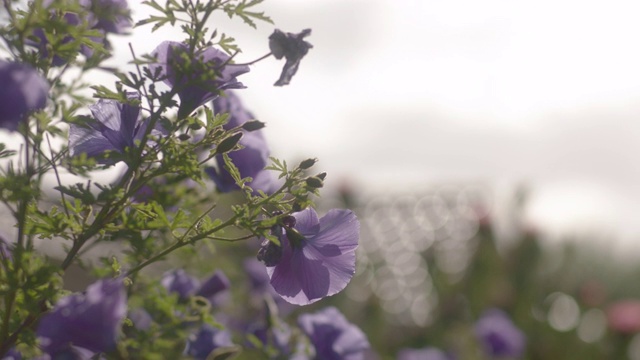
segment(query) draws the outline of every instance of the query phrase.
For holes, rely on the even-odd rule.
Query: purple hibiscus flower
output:
[[[308,208],[293,215],[295,222],[294,228],[299,234],[297,239],[290,236],[281,236],[282,253],[279,259],[265,259],[270,282],[277,293],[287,301],[293,304],[302,305],[310,304],[328,296],[334,295],[344,289],[355,273],[355,251],[358,245],[359,235],[359,223],[354,213],[349,210],[333,209],[320,219],[314,209]],[[270,243],[265,246],[276,246]]]
[[[43,29],[39,28],[34,30],[33,35],[27,42],[27,44],[38,48],[38,53],[41,58],[49,58],[49,47],[50,43]],[[77,52],[72,53],[68,50],[63,52],[57,53],[51,58],[51,65],[56,66],[62,66],[77,56]],[[78,14],[72,13],[65,13],[62,18],[62,21],[68,26],[72,26],[76,27],[81,25],[83,23]],[[87,57],[91,57],[93,54],[93,50],[89,47],[83,44],[80,48],[80,52]],[[69,43],[75,39],[71,36],[66,36],[61,40],[61,45]],[[90,38],[94,41],[98,41],[101,39],[94,38]]]
[[[140,106],[127,103],[121,103],[114,100],[107,100],[101,99],[89,108],[94,118],[87,117],[86,127],[71,123],[69,131],[69,146],[70,156],[76,156],[82,153],[86,153],[88,157],[95,157],[100,164],[113,164],[117,161],[105,155],[107,151],[123,154],[126,148],[131,148],[135,146],[135,142],[142,140],[148,124],[148,119],[142,120],[140,116]],[[140,101],[140,93],[130,92],[126,95],[129,101]],[[150,133],[156,136],[162,135],[163,131],[157,128]]]
[[[302,330],[309,338],[315,349],[315,358],[326,360],[357,360],[364,359],[366,352],[370,349],[370,345],[364,333],[356,326],[349,322],[339,310],[334,307],[329,307],[312,314],[304,314],[298,317],[298,323]]]
[[[269,38],[269,45],[271,52],[278,60],[284,57],[286,61],[279,79],[274,85],[279,86],[288,85],[298,69],[300,61],[308,52],[312,45],[303,39],[311,34],[311,29],[306,29],[297,34],[289,33],[285,33],[276,28]]]
[[[127,0],[79,0],[78,3],[82,9],[86,9],[87,13],[82,15],[92,29],[98,29],[105,33],[123,34],[126,30],[132,26],[130,15],[130,11]],[[43,8],[49,8],[54,2],[54,0],[43,0]],[[76,25],[80,23],[80,19],[74,21]]]
[[[290,343],[292,332],[291,328],[285,323],[278,320],[275,324],[268,326],[262,323],[256,323],[250,324],[246,332],[255,336],[262,343],[264,347],[270,346],[274,348],[282,358],[287,357],[292,354]],[[253,344],[249,342],[248,346],[253,346]]]
[[[15,130],[28,113],[45,107],[49,90],[49,85],[46,79],[40,75],[37,71],[28,65],[0,60],[0,95],[0,128],[4,128],[10,130]]]
[[[129,311],[128,318],[132,321],[135,328],[140,331],[145,331],[149,330],[153,322],[153,320],[151,316],[145,309],[141,308],[137,308]]]
[[[125,0],[79,0],[78,3],[80,12],[72,11],[66,11],[60,16],[56,9],[58,5],[52,0],[44,0],[42,4],[44,8],[49,10],[51,21],[56,22],[59,28],[85,26],[86,28],[99,31],[101,35],[87,37],[93,42],[98,43],[108,48],[110,45],[105,36],[107,32],[123,33],[126,28],[131,26],[127,4]],[[37,47],[40,57],[48,58],[50,41],[42,28],[36,28],[27,44]],[[62,66],[77,56],[76,49],[68,47],[57,48],[58,52],[51,60],[53,66]],[[90,46],[82,44],[79,50],[87,58],[93,56],[95,50]],[[56,45],[62,45],[81,40],[68,35],[62,38],[61,43]]]
[[[484,312],[475,325],[475,332],[485,351],[488,355],[495,358],[506,357],[519,357],[523,354],[526,344],[526,339],[521,330],[516,327],[506,313],[498,309],[491,309]]]
[[[208,324],[204,324],[197,333],[192,335],[188,340],[186,349],[185,350],[185,354],[191,356],[197,360],[205,360],[215,349],[234,347],[230,334],[228,331],[215,328]]]
[[[255,190],[261,190],[266,193],[271,193],[277,189],[278,184],[270,171],[265,170],[269,156],[269,150],[263,134],[261,130],[248,132],[243,130],[243,136],[238,142],[244,148],[228,153],[233,163],[238,169],[242,178],[250,177],[254,180],[247,184]],[[218,114],[229,114],[228,122],[223,127],[226,131],[242,125],[248,121],[255,119],[253,115],[245,108],[236,94],[227,90],[224,95],[213,100],[214,111]],[[206,169],[207,174],[213,179],[220,192],[228,192],[239,189],[234,179],[224,167],[223,155],[219,155],[215,157],[219,169],[210,168]]]
[[[132,26],[130,15],[130,11],[128,5],[127,0],[82,0],[82,5],[91,10],[89,11],[96,19],[96,23],[93,28],[101,30],[108,33],[122,34],[126,32],[126,30]]]
[[[397,360],[452,360],[452,357],[446,354],[446,353],[439,349],[431,347],[428,347],[420,349],[401,349],[397,356]]]
[[[201,284],[199,280],[188,274],[183,269],[177,269],[165,273],[161,281],[162,285],[170,292],[177,293],[181,300],[185,300],[194,295],[204,297],[213,303],[216,296],[226,290],[230,288],[230,281],[222,271],[218,270],[210,277]]]
[[[88,287],[85,293],[71,295],[59,300],[51,312],[41,319],[37,329],[37,334],[43,350],[53,357],[59,354],[71,352],[106,352],[111,350],[115,347],[117,335],[127,310],[127,301],[125,289],[121,280],[100,280]]]
[[[178,269],[176,270],[168,271],[163,276],[161,282],[162,284],[168,292],[178,294],[179,298],[185,300],[189,298],[196,290],[200,285],[199,280],[188,274],[182,269]]]
[[[173,88],[177,92],[180,102],[178,113],[179,118],[187,116],[198,107],[215,98],[225,89],[240,89],[246,87],[235,78],[250,71],[249,66],[229,64],[230,56],[220,50],[211,47],[197,51],[194,55],[190,55],[188,45],[179,42],[163,41],[151,54],[157,59],[157,63],[151,64],[150,69],[152,74],[158,73],[165,83]]]

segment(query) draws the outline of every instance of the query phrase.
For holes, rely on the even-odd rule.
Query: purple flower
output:
[[[249,132],[243,130],[243,136],[238,143],[244,148],[227,153],[239,171],[242,178],[250,177],[254,180],[247,184],[255,190],[261,190],[266,193],[271,193],[277,189],[278,185],[270,171],[264,170],[269,157],[269,150],[265,139],[261,130]],[[244,107],[236,94],[227,90],[224,95],[217,98],[213,101],[214,111],[218,114],[229,114],[228,122],[222,127],[226,130],[230,130],[256,118]],[[211,168],[206,169],[207,174],[213,179],[220,192],[228,192],[239,189],[234,179],[224,167],[223,155],[217,155],[216,159],[218,170]]]
[[[71,295],[59,300],[52,311],[41,319],[36,332],[44,351],[52,356],[61,352],[74,351],[71,347],[75,347],[94,352],[105,352],[114,348],[118,332],[127,310],[127,302],[125,289],[121,280],[100,280],[88,287],[85,293]]]
[[[168,292],[173,293],[177,293],[182,300],[186,300],[188,298],[199,288],[200,284],[199,280],[189,275],[182,269],[178,269],[165,273],[161,281],[162,285],[166,288]]]
[[[84,44],[80,44],[80,39],[76,39],[72,36],[68,35],[65,28],[85,26],[90,29],[94,29],[97,22],[96,18],[92,12],[83,12],[79,13],[70,11],[64,12],[61,17],[55,8],[53,0],[44,0],[42,4],[45,9],[50,9],[50,23],[55,25],[56,33],[64,35],[60,41],[60,44],[50,44],[50,39],[46,36],[45,31],[41,28],[36,28],[33,32],[31,37],[27,40],[27,44],[37,47],[39,56],[43,58],[49,57],[49,45],[53,45],[56,49],[56,53],[52,58],[52,66],[62,66],[71,60],[76,57],[78,48],[73,46],[59,47],[63,45],[76,41],[80,47],[80,52],[88,58],[92,56],[94,52],[92,48]],[[104,37],[104,31],[100,29],[98,29],[103,35],[99,37],[92,36],[88,37],[91,41],[108,45]],[[79,0],[80,8],[89,9],[91,0]]]
[[[0,60],[0,95],[0,128],[4,128],[10,130],[15,130],[20,122],[24,119],[29,112],[44,108],[46,104],[49,87],[47,80],[39,74],[40,73],[28,65]]]
[[[22,354],[19,352],[14,348],[11,348],[7,353],[2,359],[3,360],[22,360]]]
[[[217,270],[214,274],[201,285],[196,294],[196,295],[201,296],[210,300],[210,302],[219,294],[226,290],[230,288],[230,282],[226,275],[220,270]]]
[[[484,312],[475,325],[475,332],[485,351],[490,357],[518,357],[523,354],[526,344],[526,339],[522,331],[515,326],[507,315],[502,310],[496,309],[491,309]]]
[[[126,148],[134,148],[136,141],[141,141],[148,125],[148,120],[141,120],[140,113],[140,106],[127,103],[121,103],[114,100],[108,100],[100,99],[97,103],[89,107],[94,118],[87,117],[86,127],[71,123],[69,131],[69,150],[71,156],[76,156],[82,153],[86,153],[88,157],[94,157],[102,164],[113,164],[117,161],[104,155],[108,151],[123,154]],[[126,95],[129,101],[140,101],[140,93],[130,92]],[[162,130],[155,129],[150,133],[156,136],[163,135]]]
[[[263,263],[262,263],[253,257],[244,261],[243,265],[245,272],[248,276],[250,285],[251,299],[261,303],[265,295],[272,298],[277,305],[279,314],[283,316],[290,313],[296,309],[296,307],[279,296],[275,290],[270,284],[270,278]]]
[[[270,326],[260,323],[251,324],[247,330],[247,332],[255,336],[259,339],[263,346],[273,346],[283,358],[291,354],[291,348],[290,343],[292,332],[291,328],[285,322],[278,321],[277,323]]]
[[[137,308],[129,311],[128,317],[133,323],[133,325],[137,330],[144,331],[148,330],[151,326],[153,320],[151,316],[147,311],[142,308]]]
[[[286,61],[279,79],[274,85],[279,86],[288,85],[298,69],[300,61],[308,52],[312,45],[303,39],[311,34],[311,29],[306,29],[297,34],[289,33],[285,33],[277,29],[269,36],[269,46],[272,54],[278,59],[285,57]]]
[[[87,14],[82,14],[91,28],[100,30],[106,33],[112,33],[121,34],[132,26],[128,4],[127,0],[79,0],[78,3],[82,8],[87,10]],[[53,0],[43,0],[43,7],[48,8],[53,4]],[[80,23],[79,19],[69,24],[76,25]],[[71,13],[77,17],[79,15]]]
[[[334,307],[329,307],[312,314],[303,314],[298,319],[298,323],[302,330],[309,338],[315,349],[316,359],[331,360],[355,360],[364,359],[365,352],[370,349],[370,345],[364,333],[356,326],[352,324]]]
[[[250,71],[249,66],[229,64],[230,56],[220,50],[211,47],[197,51],[194,55],[190,55],[188,45],[178,42],[164,41],[151,54],[157,59],[157,63],[151,64],[150,69],[153,75],[157,71],[166,84],[172,87],[176,91],[181,102],[178,113],[179,118],[187,116],[198,107],[215,98],[225,89],[240,89],[246,87],[235,78]]]
[[[282,236],[282,242],[283,252],[282,257],[276,265],[267,269],[271,284],[279,295],[292,304],[301,305],[310,304],[324,297],[333,295],[343,290],[355,273],[355,251],[358,245],[359,233],[359,223],[354,213],[350,210],[334,209],[328,212],[320,221],[314,209],[308,208],[293,215],[296,220],[295,229],[300,234],[298,239],[291,236]]]
[[[203,360],[207,359],[209,354],[218,348],[234,346],[229,332],[225,330],[221,330],[205,323],[198,332],[199,333],[193,335],[188,339],[187,346],[185,350],[185,354],[191,356],[197,360]]]
[[[96,19],[97,22],[93,28],[109,33],[123,34],[126,30],[132,26],[127,0],[91,0],[89,6],[91,13]],[[88,5],[84,5],[88,0],[83,0],[83,4],[85,7]]]
[[[397,356],[397,360],[451,360],[452,358],[444,352],[436,348],[430,347],[419,349],[404,349],[400,350]]]
[[[185,300],[194,295],[201,296],[208,299],[212,303],[214,303],[214,298],[219,294],[230,288],[230,281],[222,271],[218,270],[201,285],[199,280],[194,277],[189,275],[182,269],[170,271],[164,274],[161,283],[169,292],[173,292],[178,294],[181,300]]]

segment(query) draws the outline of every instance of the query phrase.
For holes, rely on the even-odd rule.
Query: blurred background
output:
[[[242,79],[248,88],[239,93],[258,119],[268,122],[267,134],[274,156],[292,160],[313,156],[322,160],[318,166],[329,173],[328,187],[350,186],[359,193],[410,195],[441,184],[481,185],[489,189],[492,206],[502,207],[520,187],[527,187],[530,197],[524,213],[528,224],[557,237],[581,232],[603,238],[608,248],[624,256],[634,252],[640,224],[635,218],[640,209],[640,170],[635,163],[635,155],[640,149],[640,126],[635,120],[640,111],[640,50],[633,44],[640,27],[635,17],[640,7],[635,1],[581,1],[573,0],[512,2],[493,0],[479,2],[468,0],[438,1],[314,1],[274,0],[262,7],[282,31],[296,32],[311,27],[310,43],[315,44],[289,87],[272,87],[282,63],[271,58],[253,65],[251,73]],[[219,15],[211,24],[237,39],[244,49],[236,60],[247,63],[268,52],[267,38],[274,28],[261,23],[256,30]],[[150,26],[136,29],[133,37],[114,42],[117,54],[112,63],[122,67],[131,57],[127,42],[131,42],[138,55],[152,51],[160,40],[181,39],[180,33],[162,32],[150,33]],[[136,2],[131,2],[135,19],[148,9]],[[107,85],[113,81],[110,74],[102,74]]]
[[[294,33],[310,27],[313,46],[289,87],[273,87],[283,63],[271,58],[257,63],[240,79],[248,88],[238,93],[256,118],[267,123],[266,133],[273,156],[295,162],[312,156],[321,159],[316,168],[329,173],[319,208],[347,207],[355,209],[363,226],[357,274],[345,292],[322,303],[338,305],[351,321],[361,326],[381,359],[391,359],[400,348],[434,346],[456,354],[459,359],[491,358],[475,350],[473,324],[487,308],[503,308],[529,339],[525,359],[640,359],[640,288],[635,285],[640,274],[640,220],[640,167],[635,160],[640,149],[640,48],[634,44],[640,31],[640,3],[626,0],[440,1],[271,0],[262,7],[282,31]],[[243,50],[235,60],[247,63],[267,53],[272,26],[259,23],[257,31],[219,15],[210,24],[237,39]],[[137,55],[151,52],[162,40],[182,40],[180,33],[163,30],[154,33],[146,26],[135,29],[131,38],[114,39],[115,53],[110,65],[131,70],[129,41]],[[137,1],[129,1],[136,21],[148,10]],[[115,81],[111,74],[95,73],[96,82],[109,86]]]
[[[473,324],[487,308],[504,308],[529,339],[525,359],[640,359],[638,309],[640,290],[637,286],[640,225],[640,169],[635,160],[640,148],[640,51],[633,43],[640,30],[638,2],[630,1],[463,1],[272,1],[265,9],[282,31],[314,30],[308,40],[314,45],[289,87],[273,88],[280,64],[270,59],[254,65],[241,95],[256,117],[269,123],[266,131],[274,156],[295,160],[317,155],[319,168],[329,173],[323,205],[325,209],[342,205],[357,209],[363,225],[358,273],[344,294],[331,300],[366,332],[375,348],[384,357],[404,347],[434,346],[454,353],[459,359],[492,358],[473,351]],[[220,20],[220,26],[247,46],[240,59],[252,60],[269,51],[265,40],[273,28],[261,25],[256,31]]]

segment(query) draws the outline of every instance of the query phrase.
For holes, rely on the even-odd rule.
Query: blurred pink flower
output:
[[[614,331],[621,333],[626,333],[626,334],[638,332],[640,331],[640,300],[632,299],[618,301],[612,304],[606,309],[607,319],[609,327]]]

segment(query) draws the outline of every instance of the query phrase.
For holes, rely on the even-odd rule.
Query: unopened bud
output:
[[[314,165],[318,160],[317,158],[310,158],[301,162],[299,166],[300,169],[304,170],[308,169]]]
[[[242,137],[244,135],[240,132],[238,132],[222,140],[218,146],[217,145],[216,152],[217,154],[221,154],[229,151],[233,149],[237,144]]]
[[[256,120],[251,120],[246,122],[242,125],[242,129],[243,129],[249,132],[256,131],[261,129],[265,127],[266,123]]]
[[[265,239],[262,243],[257,255],[257,259],[262,262],[268,267],[272,267],[276,265],[280,262],[283,252],[282,247],[272,242],[267,239]]]
[[[191,137],[190,135],[186,134],[180,134],[178,137],[178,139],[182,141],[186,141],[190,139]]]
[[[307,186],[315,189],[324,187],[323,186],[323,181],[319,177],[313,176],[315,177],[308,177],[305,181]]]
[[[290,216],[285,216],[282,220],[282,225],[289,228],[294,228],[296,224],[296,218],[292,216],[288,215]]]
[[[289,241],[292,247],[300,247],[305,239],[305,237],[301,234],[296,229],[287,227],[284,227],[287,238]]]

